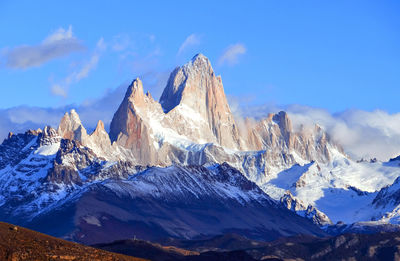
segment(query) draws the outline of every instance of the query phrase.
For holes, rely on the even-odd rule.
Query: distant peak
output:
[[[290,119],[289,118],[288,114],[284,111],[280,111],[280,112],[274,115],[272,119],[273,119],[274,123],[275,122],[280,126],[281,130],[282,130],[288,133],[292,130],[292,124]]]
[[[63,118],[62,119],[62,120],[66,120],[74,122],[78,124],[81,124],[81,121],[79,116],[75,109],[71,109],[70,111],[65,113]]]
[[[143,98],[144,94],[143,88],[143,84],[141,80],[137,77],[137,78],[133,80],[131,84],[129,86],[126,93],[125,98],[127,100],[131,98],[132,98],[135,100],[142,98]]]
[[[82,132],[86,132],[86,131],[82,125],[80,118],[77,112],[73,109],[71,109],[69,113],[67,111],[61,120],[59,125],[58,128],[58,132],[60,136],[66,139],[75,139],[75,135],[76,136],[74,132],[77,130],[81,130]]]
[[[278,123],[285,121],[287,121],[288,117],[287,113],[285,111],[282,111],[278,112],[279,113],[273,115],[273,120],[277,122]]]
[[[104,128],[104,124],[100,119],[97,123],[95,130],[92,132],[91,136],[95,135],[96,136],[102,135],[101,134],[106,132]]]
[[[104,130],[104,123],[100,120],[99,120],[96,127],[95,131],[99,131]]]
[[[211,86],[206,84],[207,80],[211,82],[215,76],[209,59],[201,53],[194,56],[191,60],[184,65],[175,69],[171,74],[169,78],[166,86],[160,98],[160,103],[165,113],[167,113],[181,103],[184,93],[192,97],[200,98],[199,93],[200,93]],[[190,102],[190,106],[192,106],[193,102]]]
[[[140,83],[141,84],[142,83],[139,77],[135,78],[137,79],[134,79],[132,83]]]
[[[211,66],[211,64],[208,58],[202,54],[200,53],[198,54],[197,54],[192,58],[190,62],[186,64],[186,68],[188,66],[193,66],[197,68],[201,67],[204,68],[210,68]]]
[[[191,60],[191,61],[202,60],[208,60],[208,58],[204,55],[201,53],[199,53],[194,56],[193,57]]]
[[[142,90],[143,93],[143,84],[139,77],[137,77],[137,78],[133,80],[131,84],[129,89],[132,91],[138,90]]]

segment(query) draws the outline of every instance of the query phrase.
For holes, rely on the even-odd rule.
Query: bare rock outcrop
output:
[[[174,113],[174,110],[179,110],[184,113],[193,113],[197,119],[204,122],[201,127],[201,132],[208,143],[214,140],[222,146],[231,149],[240,149],[240,143],[239,132],[229,106],[225,95],[221,77],[216,76],[209,60],[203,54],[198,54],[187,64],[174,70],[169,79],[166,87],[160,98],[160,103],[166,113]]]
[[[76,140],[84,144],[86,140],[88,135],[86,130],[83,126],[80,119],[78,114],[77,113],[73,108],[69,113],[67,111],[61,120],[58,128],[58,132],[61,137],[65,139]]]
[[[344,154],[340,146],[332,142],[330,138],[324,130],[316,124],[314,128],[308,128],[302,127],[299,131],[294,130],[292,123],[287,113],[283,111],[276,114],[271,114],[266,118],[257,123],[254,127],[247,132],[246,143],[248,148],[252,150],[265,150],[265,149],[278,152],[294,153],[301,158],[307,161],[329,162],[331,158],[330,151],[330,147],[333,147]]]
[[[127,158],[127,152],[120,149],[116,145],[112,146],[110,138],[107,132],[104,127],[104,123],[100,120],[98,122],[95,130],[90,134],[87,133],[87,131],[83,125],[77,112],[73,108],[69,113],[65,113],[65,114],[61,120],[57,131],[63,140],[64,139],[73,140],[77,141],[83,145],[89,147],[97,156],[102,157],[108,160],[114,160],[123,159]]]
[[[121,146],[132,151],[133,155],[138,163],[153,165],[157,163],[157,157],[156,152],[151,135],[151,130],[149,127],[149,121],[152,117],[151,113],[153,110],[155,115],[160,115],[162,112],[161,106],[157,106],[157,105],[150,95],[145,95],[143,91],[143,86],[141,80],[137,77],[129,87],[123,100],[116,113],[115,113],[110,126],[110,133],[111,141],[116,143]]]
[[[294,197],[290,192],[288,190],[280,200],[283,206],[299,215],[307,218],[311,220],[316,224],[320,226],[329,225],[333,224],[332,223],[328,216],[314,207],[310,205],[306,206],[305,205],[302,201]]]

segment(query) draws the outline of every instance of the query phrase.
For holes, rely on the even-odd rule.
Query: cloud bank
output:
[[[102,120],[105,124],[107,130],[115,111],[116,111],[124,96],[129,83],[127,82],[122,84],[115,89],[108,89],[101,98],[91,101],[87,101],[82,104],[76,105],[72,104],[55,108],[46,108],[25,106],[21,106],[0,110],[0,142],[5,138],[9,132],[18,133],[22,133],[30,129],[42,128],[47,125],[57,128],[60,121],[64,113],[74,108],[79,114],[82,122],[89,132],[95,128],[98,120]]]
[[[275,113],[281,110],[287,111],[293,123],[294,128],[300,128],[301,125],[308,126],[313,126],[317,124],[324,128],[334,141],[341,145],[349,156],[355,160],[376,158],[383,161],[386,161],[396,156],[400,155],[400,113],[391,114],[381,110],[370,111],[356,110],[348,110],[338,113],[333,114],[324,109],[300,105],[277,106],[275,105],[267,104],[260,106],[243,106],[239,108],[238,106],[233,107],[238,115],[241,117],[249,116],[258,119],[265,117],[268,113]],[[239,104],[234,99],[233,104]]]
[[[400,113],[391,114],[380,110],[376,110],[371,112],[359,110],[348,110],[340,113],[332,114],[323,109],[299,105],[277,106],[273,105],[253,106],[241,106],[231,98],[230,102],[232,111],[241,118],[249,116],[259,119],[265,117],[270,113],[275,113],[281,110],[287,111],[293,123],[294,128],[298,128],[302,125],[311,127],[317,124],[324,128],[332,138],[342,146],[347,154],[355,160],[377,158],[382,161],[386,161],[400,154]],[[115,112],[123,98],[129,82],[125,82],[113,90],[107,90],[101,98],[78,105],[72,105],[56,108],[43,108],[22,106],[8,109],[0,110],[0,140],[4,139],[10,131],[17,133],[32,129],[42,128],[46,125],[57,127],[63,114],[73,108],[77,110],[85,127],[90,131],[94,129],[98,120],[102,120],[105,124],[107,129]]]
[[[85,49],[81,42],[73,34],[71,25],[68,29],[60,28],[52,34],[48,36],[38,45],[23,45],[15,47],[5,53],[6,65],[7,67],[15,69],[24,69],[39,66],[53,59],[68,55],[69,53],[80,51]]]

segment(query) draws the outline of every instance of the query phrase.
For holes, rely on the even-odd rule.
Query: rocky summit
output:
[[[267,114],[263,119],[235,118],[226,99],[221,77],[216,75],[209,60],[199,53],[190,61],[172,72],[159,101],[154,100],[150,93],[145,93],[142,81],[138,77],[130,84],[122,101],[111,122],[109,133],[104,128],[104,123],[99,121],[93,133],[88,133],[75,110],[65,113],[57,129],[48,126],[20,134],[10,134],[0,146],[0,219],[29,227],[57,236],[88,244],[99,243],[136,236],[150,240],[160,240],[167,237],[190,239],[234,232],[254,239],[268,240],[301,234],[320,236],[356,231],[397,230],[399,221],[398,179],[400,172],[398,161],[382,162],[356,162],[346,155],[340,145],[330,137],[324,129],[317,125],[303,125],[294,127],[289,115],[284,111]]]

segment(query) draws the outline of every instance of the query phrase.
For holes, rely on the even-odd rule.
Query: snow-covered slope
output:
[[[266,182],[260,185],[264,190],[275,199],[283,199],[287,198],[288,193],[300,203],[296,211],[300,214],[310,206],[315,208],[325,214],[333,223],[342,222],[349,224],[362,221],[380,220],[380,219],[393,222],[393,219],[383,218],[385,212],[396,211],[397,206],[400,202],[386,199],[387,198],[396,198],[392,195],[399,192],[395,181],[400,175],[400,166],[394,162],[364,161],[360,162],[356,162],[344,157],[340,154],[336,154],[328,164],[312,162],[303,165],[297,164],[290,168],[279,173]]]

